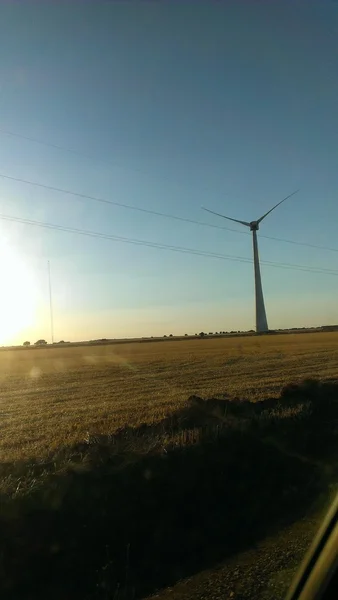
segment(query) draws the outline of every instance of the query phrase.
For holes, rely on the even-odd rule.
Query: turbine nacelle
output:
[[[253,221],[248,225],[250,225],[250,229],[251,231],[255,231],[259,230],[259,221]]]

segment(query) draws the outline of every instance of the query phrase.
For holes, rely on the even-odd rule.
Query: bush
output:
[[[25,341],[23,344],[23,346],[27,346],[26,347],[30,346],[30,341]]]

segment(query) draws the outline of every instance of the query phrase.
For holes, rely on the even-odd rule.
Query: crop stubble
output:
[[[205,397],[228,395],[256,401],[265,398],[278,396],[283,386],[291,382],[299,382],[309,377],[321,380],[338,379],[338,333],[308,333],[257,337],[217,338],[172,341],[78,346],[5,350],[0,353],[0,458],[2,462],[43,457],[61,448],[83,440],[88,434],[111,433],[125,425],[136,426],[143,422],[156,422],[178,408],[193,394]]]

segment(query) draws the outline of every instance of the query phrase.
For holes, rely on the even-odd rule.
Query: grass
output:
[[[304,517],[337,478],[338,450],[337,445],[338,387],[337,334],[329,333],[252,338],[207,340],[69,348],[41,349],[1,353],[1,438],[0,537],[0,575],[3,599],[63,598],[97,600],[140,598],[213,566]],[[287,558],[280,563],[287,569]]]
[[[299,382],[308,377],[326,380],[338,377],[338,333],[316,333],[258,337],[186,340],[177,342],[136,343],[101,346],[87,346],[40,349],[35,348],[18,351],[1,351],[0,356],[0,412],[1,426],[0,455],[4,461],[11,461],[48,456],[65,446],[70,446],[85,439],[88,434],[109,434],[126,425],[136,426],[142,423],[155,423],[182,407],[190,395],[195,394],[204,397],[241,397],[256,401],[268,396],[278,397],[283,387],[290,382]]]

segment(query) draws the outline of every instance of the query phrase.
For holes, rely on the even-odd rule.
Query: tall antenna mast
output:
[[[50,266],[50,262],[48,259],[48,270],[49,290],[50,310],[50,318],[51,334],[52,344],[54,344],[54,332],[53,313],[52,296],[51,277]]]

